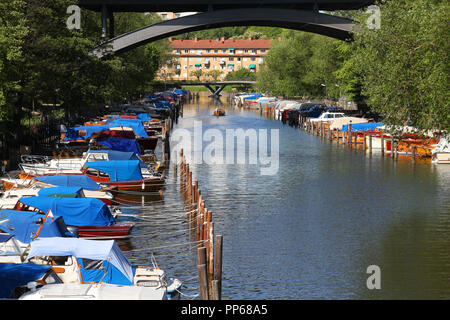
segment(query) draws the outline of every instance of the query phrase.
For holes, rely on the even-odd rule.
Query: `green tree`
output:
[[[368,17],[363,16],[359,19],[361,28],[355,33],[355,41],[352,47],[353,53],[352,62],[355,66],[355,72],[361,76],[362,88],[362,93],[367,99],[368,105],[383,116],[386,123],[395,125],[406,124],[425,130],[431,129],[448,131],[450,127],[449,86],[449,66],[448,55],[450,51],[449,44],[449,13],[450,3],[446,0],[399,0],[395,1],[384,1],[378,4],[381,9],[381,29],[370,29],[364,21]]]
[[[223,73],[223,71],[219,70],[211,70],[205,74],[209,75],[208,76],[212,77],[214,81],[217,81],[219,78]]]
[[[238,70],[228,73],[225,79],[225,80],[230,81],[255,81],[256,79],[256,73],[252,72],[249,69],[243,68],[239,70]]]
[[[200,79],[204,74],[204,73],[201,69],[197,69],[197,70],[192,71],[191,70],[190,75],[197,78],[197,80],[201,80]]]

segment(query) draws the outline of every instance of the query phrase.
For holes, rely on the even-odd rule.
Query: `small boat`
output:
[[[180,281],[174,278],[169,285],[165,272],[157,266],[153,259],[153,267],[132,265],[114,240],[101,241],[71,238],[48,237],[50,238],[39,238],[32,242],[30,250],[25,261],[40,265],[51,266],[64,283],[103,283],[117,286],[153,289],[154,299],[170,299],[179,298]]]
[[[89,238],[97,238],[107,239],[128,237],[135,223],[127,221],[116,221],[109,207],[103,202],[94,198],[72,198],[54,197],[39,196],[35,197],[21,198],[17,203],[14,209],[24,211],[36,211],[41,212],[44,216],[50,209],[55,218],[61,216],[70,230],[78,233],[78,237]]]
[[[39,213],[26,211],[12,210],[0,210],[0,235],[2,239],[0,249],[0,263],[21,263],[21,257],[23,253],[32,241],[39,237],[77,237],[78,235],[69,231],[62,217],[46,217]]]
[[[127,152],[112,150],[104,150],[89,150],[83,154],[82,158],[63,158],[61,159],[57,158],[48,160],[43,163],[29,163],[23,162],[18,165],[21,170],[21,176],[32,176],[70,174],[80,174],[85,163],[93,161],[124,160],[139,160],[141,168],[142,174],[145,177],[153,177],[153,172],[145,162],[134,152]]]
[[[112,160],[114,161],[97,161],[85,163],[83,173],[87,175],[95,181],[102,184],[106,184],[111,187],[115,187],[120,191],[136,191],[145,192],[159,190],[164,186],[165,177],[161,175],[155,175],[151,177],[143,177],[140,162],[137,160],[118,161]]]
[[[214,116],[225,116],[225,110],[221,108],[216,108],[214,111]]]
[[[437,144],[433,145],[432,156],[432,162],[438,164],[450,164],[450,142],[446,139],[448,138],[441,138]]]

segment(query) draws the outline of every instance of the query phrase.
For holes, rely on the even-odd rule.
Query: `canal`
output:
[[[193,179],[198,181],[208,209],[214,213],[215,234],[224,235],[222,299],[450,299],[450,166],[419,162],[372,155],[324,140],[260,115],[255,111],[237,109],[230,106],[226,97],[219,102],[207,97],[198,100],[184,105],[183,115],[174,127],[194,131],[195,121],[201,121],[203,131],[210,129],[277,129],[279,133],[279,169],[276,175],[261,175],[260,164],[191,164]],[[148,248],[157,248],[153,252],[157,260],[168,273],[185,281],[185,294],[182,299],[196,298],[198,283],[196,276],[195,247],[191,245],[183,208],[178,192],[172,164],[166,173],[168,177],[164,200],[156,201],[139,208],[139,203],[124,210],[141,217],[128,246],[132,249],[126,254],[135,262],[148,263]],[[372,265],[380,266],[381,289],[368,290],[366,283],[368,277],[367,268]],[[227,109],[227,116],[218,118],[211,115],[218,105]]]

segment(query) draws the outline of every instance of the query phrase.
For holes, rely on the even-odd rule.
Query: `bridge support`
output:
[[[226,84],[224,84],[219,86],[215,86],[214,88],[210,85],[209,84],[205,84],[205,86],[211,93],[210,97],[220,97],[221,95],[222,90],[228,85]]]
[[[102,41],[106,41],[108,38],[110,39],[114,38],[115,34],[114,29],[115,29],[114,24],[114,12],[105,5],[102,5],[101,17],[102,21]],[[108,22],[109,19],[109,24]]]

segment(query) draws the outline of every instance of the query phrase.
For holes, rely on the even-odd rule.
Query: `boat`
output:
[[[136,153],[113,150],[89,150],[83,154],[83,157],[79,158],[63,158],[61,159],[57,158],[48,160],[43,163],[20,163],[19,166],[21,172],[20,176],[39,176],[44,175],[67,174],[80,174],[85,163],[92,161],[126,160],[139,160],[141,168],[142,174],[145,177],[152,177],[155,173]]]
[[[25,261],[40,265],[51,266],[64,283],[74,283],[78,284],[89,283],[101,283],[126,287],[132,287],[152,289],[157,299],[179,299],[179,290],[182,284],[179,280],[173,278],[170,284],[164,271],[157,266],[153,259],[153,267],[132,265],[114,240],[108,240],[100,241],[75,238],[64,238],[54,237],[52,238],[39,238],[32,242],[30,250]]]
[[[41,212],[44,216],[50,209],[55,217],[62,216],[70,231],[78,232],[78,237],[89,238],[100,238],[107,239],[128,237],[135,223],[128,221],[117,221],[109,208],[104,202],[94,198],[72,198],[54,197],[39,196],[35,197],[29,197],[20,199],[14,209],[24,211],[34,211]]]
[[[214,111],[214,116],[225,116],[225,110],[221,108],[216,108]]]
[[[438,143],[433,145],[432,156],[432,162],[436,164],[450,164],[450,143],[447,138],[441,137]]]
[[[7,239],[3,239],[0,257],[0,262],[21,263],[20,257],[31,242],[38,237],[77,237],[78,234],[71,232],[66,225],[62,217],[52,217],[44,216],[39,213],[26,211],[12,210],[7,209],[0,211],[0,234],[4,237],[11,236]]]
[[[145,192],[159,190],[164,186],[165,177],[161,175],[156,175],[150,178],[143,178],[139,160],[114,161],[94,161],[85,163],[83,173],[87,175],[98,183],[105,184],[111,187],[115,187],[120,191],[136,191]]]
[[[95,198],[100,200],[106,204],[111,206],[114,196],[110,192],[96,191],[82,189],[81,187],[59,187],[37,188],[36,185],[29,188],[14,188],[7,190],[1,194],[0,199],[0,209],[10,209],[14,208],[18,200],[19,200],[23,197],[28,197],[41,195],[42,196],[57,196],[66,197],[89,198]]]
[[[60,279],[50,266],[37,265],[32,263],[0,263],[0,299],[16,299],[21,297],[25,293],[29,291],[31,286],[32,287],[42,286],[47,283],[62,283],[61,279]]]

